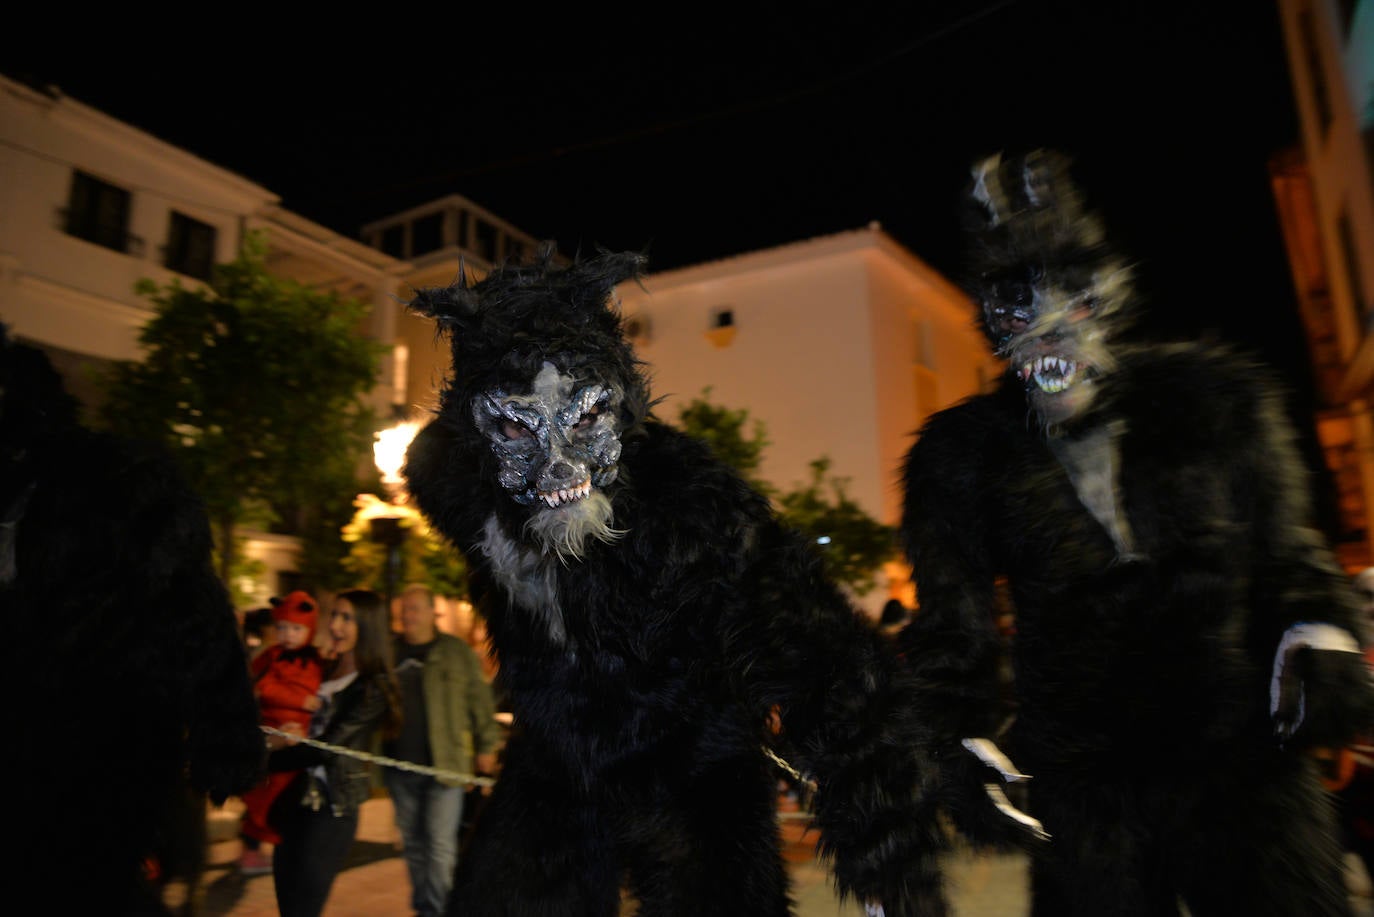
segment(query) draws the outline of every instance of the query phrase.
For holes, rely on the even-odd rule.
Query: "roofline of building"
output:
[[[97,127],[117,142],[125,145],[137,153],[184,170],[206,174],[226,187],[229,191],[252,202],[248,207],[279,204],[281,198],[270,190],[240,175],[189,152],[150,133],[92,107],[67,94],[56,84],[38,88],[0,74],[0,88],[31,103],[76,121],[85,121]]]
[[[951,304],[968,302],[967,294],[949,279],[887,233],[875,220],[864,227],[811,238],[655,273],[645,275],[645,285],[657,291],[665,291],[678,287],[736,277],[748,273],[812,262],[820,258],[872,250],[890,259],[934,293],[935,302]]]
[[[320,254],[325,254],[355,262],[380,275],[399,277],[415,267],[409,262],[403,261],[354,239],[348,237],[273,203],[256,213],[249,219],[252,225],[283,233],[294,242]]]

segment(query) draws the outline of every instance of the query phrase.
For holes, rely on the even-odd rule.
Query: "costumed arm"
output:
[[[141,515],[126,525],[132,543],[146,540],[145,552],[138,561],[152,588],[146,603],[176,611],[167,616],[169,645],[176,648],[167,658],[178,661],[175,698],[181,704],[190,782],[216,804],[255,785],[263,771],[265,754],[257,711],[230,598],[211,565],[211,534],[201,504],[166,454],[149,452],[126,464],[120,485],[141,495]]]
[[[299,658],[283,662],[279,661],[255,684],[261,707],[307,711],[305,704],[308,698],[313,697],[321,685],[321,667],[318,659]]]
[[[1323,536],[1313,527],[1306,473],[1294,441],[1295,435],[1273,390],[1261,386],[1255,408],[1255,442],[1251,447],[1255,516],[1252,530],[1256,551],[1251,594],[1255,618],[1249,629],[1262,654],[1273,653],[1269,703],[1278,736],[1304,747],[1341,745],[1369,727],[1374,714],[1374,688],[1361,649],[1358,599],[1351,583],[1338,566]]]
[[[994,744],[1005,714],[1001,705],[998,665],[1002,647],[995,620],[995,571],[987,544],[990,521],[979,498],[985,489],[982,445],[974,415],[949,412],[934,416],[921,431],[904,464],[905,502],[900,536],[912,567],[920,607],[898,639],[902,657],[915,682],[915,714],[929,734],[931,754],[938,768],[939,803],[967,836],[979,843],[1039,841],[1046,837],[1039,823],[1010,806],[1001,784],[1026,779]]]
[[[994,573],[985,543],[987,522],[980,511],[977,456],[945,433],[950,424],[941,425],[938,419],[926,427],[909,454],[905,468],[906,493],[901,536],[912,566],[919,607],[909,626],[899,636],[899,646],[909,668],[918,679],[922,719],[934,730],[936,741],[955,746],[966,736],[993,736],[999,725],[997,666],[999,644],[994,615]]]
[[[728,668],[744,681],[744,691],[762,711],[775,711],[780,755],[816,784],[811,806],[820,835],[820,852],[831,861],[840,893],[883,908],[888,916],[940,913],[942,898],[937,858],[945,840],[933,808],[923,796],[919,748],[923,747],[909,682],[889,645],[824,576],[820,560],[796,534],[772,524],[759,526],[743,581],[754,584],[740,625],[730,628],[725,648]]]

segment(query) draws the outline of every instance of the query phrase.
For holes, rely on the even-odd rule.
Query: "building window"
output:
[[[469,230],[470,216],[467,211],[458,208],[454,213],[456,228],[456,236],[455,243],[459,248],[466,249],[469,243]]]
[[[404,249],[405,239],[404,225],[399,224],[385,228],[380,234],[380,247],[383,252],[395,258],[402,259],[406,257]]]
[[[1336,0],[1336,16],[1342,41],[1348,41],[1351,34],[1351,28],[1355,13],[1355,8],[1359,0]]]
[[[711,310],[710,326],[705,334],[706,338],[717,348],[729,347],[737,333],[733,310],[729,305]]]
[[[441,211],[417,218],[412,224],[411,256],[414,257],[438,250],[443,247],[443,225],[444,213]]]
[[[496,263],[498,256],[498,231],[496,226],[485,220],[478,218],[476,222],[475,231],[475,252],[489,263]]]
[[[130,192],[79,171],[74,171],[64,230],[72,236],[121,252],[128,252],[130,247],[128,225],[131,206]]]
[[[205,281],[210,281],[214,262],[217,232],[215,227],[172,210],[165,256],[165,266],[182,274]]]
[[[1352,299],[1362,316],[1367,317],[1370,311],[1370,304],[1366,299],[1363,276],[1352,225],[1347,213],[1343,209],[1337,221],[1337,235],[1343,262],[1343,266],[1350,289]]]

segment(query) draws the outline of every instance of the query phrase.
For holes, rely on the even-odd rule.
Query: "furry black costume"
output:
[[[994,582],[1004,575],[1015,606],[1016,715],[1002,747],[1029,774],[1028,805],[1052,839],[1033,848],[1033,914],[1046,915],[1177,915],[1180,897],[1196,917],[1215,915],[1331,915],[1348,913],[1332,813],[1302,747],[1336,741],[1369,715],[1371,688],[1356,640],[1358,608],[1347,580],[1308,521],[1307,484],[1276,389],[1258,365],[1228,350],[1185,344],[1130,347],[1121,335],[1136,305],[1127,264],[1111,249],[1097,216],[1085,208],[1064,156],[1044,151],[978,163],[970,195],[970,292],[982,309],[984,329],[1009,368],[1000,389],[934,415],[922,429],[905,463],[904,537],[921,605],[901,643],[922,684],[921,715],[939,737],[943,802],[960,826],[977,840],[1005,839],[1005,822],[983,803],[979,768],[957,749],[961,738],[998,731]]]
[[[206,792],[218,802],[250,787],[259,775],[266,753],[231,604],[211,565],[210,531],[201,506],[165,453],[77,425],[75,407],[43,352],[11,341],[0,324],[0,600],[7,632],[0,644],[0,666],[11,692],[4,757],[8,776],[4,810],[18,857],[16,874],[37,898],[36,909],[81,914],[163,914],[157,889],[144,870],[150,856],[168,868],[173,853],[197,863],[203,850],[168,850],[173,823],[188,812],[188,786],[203,817]]]
[[[697,441],[652,418],[647,381],[608,300],[616,284],[639,275],[641,256],[610,253],[560,269],[547,248],[535,264],[504,266],[479,283],[420,292],[410,307],[437,319],[452,343],[454,363],[437,415],[410,447],[405,475],[421,509],[490,584],[489,627],[515,720],[503,772],[462,865],[451,900],[455,915],[615,915],[624,881],[646,915],[786,914],[790,908],[775,816],[778,773],[765,755],[771,711],[777,710],[786,758],[819,781],[814,816],[842,892],[885,905],[889,916],[910,914],[923,886],[939,878],[919,857],[934,846],[932,821],[919,818],[911,699],[894,655],[822,573],[815,553],[774,518],[768,503]]]

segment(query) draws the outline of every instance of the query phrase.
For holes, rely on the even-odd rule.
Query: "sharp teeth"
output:
[[[539,492],[538,496],[551,508],[579,500],[589,495],[592,488],[592,483],[589,479],[571,488],[563,488],[549,492]]]

